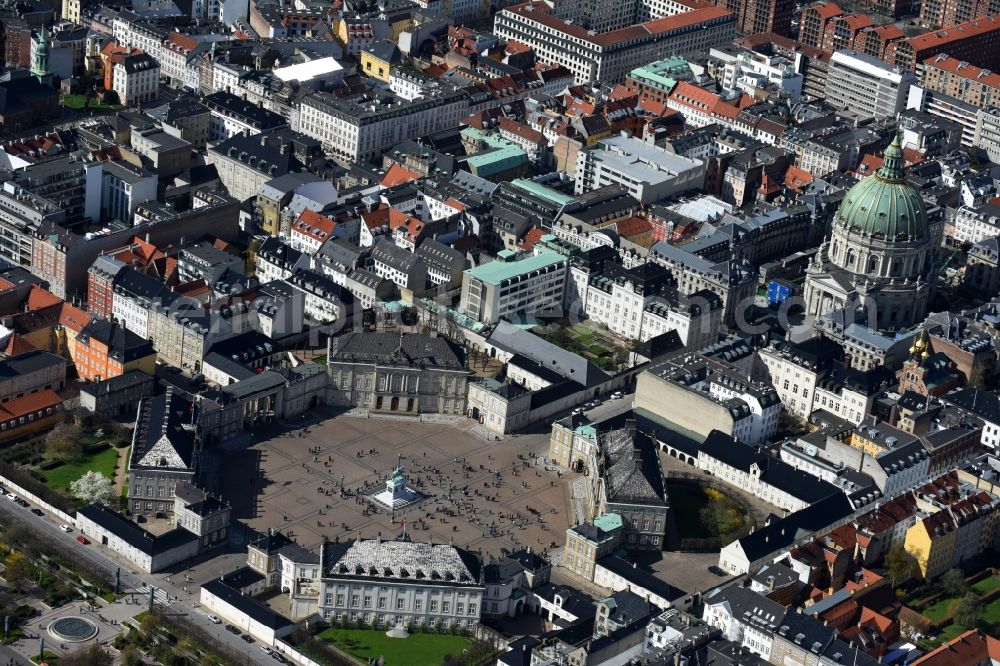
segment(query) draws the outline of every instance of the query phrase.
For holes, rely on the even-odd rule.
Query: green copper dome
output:
[[[912,240],[924,237],[929,232],[925,204],[916,190],[905,181],[902,167],[903,157],[898,134],[885,152],[883,165],[875,174],[864,178],[848,192],[839,209],[837,223],[848,232],[892,240]]]

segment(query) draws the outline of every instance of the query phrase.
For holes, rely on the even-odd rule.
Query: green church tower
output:
[[[49,42],[49,34],[47,28],[43,27],[40,33],[38,43],[34,55],[32,63],[31,72],[41,83],[51,86],[53,77],[49,67],[49,55],[50,51]]]

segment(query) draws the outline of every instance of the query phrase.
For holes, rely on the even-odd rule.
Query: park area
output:
[[[121,104],[111,104],[103,102],[96,97],[77,94],[68,94],[62,96],[60,100],[63,107],[78,111],[111,111],[123,108]]]
[[[127,463],[129,442],[124,433],[114,426],[103,427],[90,423],[81,424],[64,422],[44,433],[6,446],[0,453],[0,472],[23,487],[44,498],[52,504],[68,511],[96,500],[109,499],[115,495],[115,481],[118,469]],[[101,496],[94,496],[89,492],[78,492],[85,486],[92,489]]]
[[[934,635],[922,641],[919,646],[926,649],[932,649],[956,637],[968,629],[979,628],[992,635],[1000,634],[1000,573],[990,572],[965,580],[958,570],[954,569],[946,573],[934,582],[920,587],[912,591],[903,598],[903,603],[927,619],[937,631],[931,630]]]
[[[619,343],[610,333],[600,329],[599,325],[592,325],[584,323],[559,322],[531,329],[533,333],[567,351],[580,355],[604,370],[616,370],[618,366],[623,366],[628,360],[629,352],[628,348]]]
[[[750,522],[747,509],[736,499],[716,489],[694,480],[668,480],[667,489],[676,526],[681,550],[716,550],[720,547],[744,536],[750,532]]]

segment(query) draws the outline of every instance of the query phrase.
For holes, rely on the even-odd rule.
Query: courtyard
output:
[[[498,442],[485,440],[474,431],[476,423],[463,419],[453,424],[358,418],[343,414],[322,420],[315,416],[298,427],[255,442],[251,447],[225,455],[221,473],[222,487],[247,490],[230,494],[234,517],[259,532],[276,526],[306,548],[315,548],[323,539],[374,538],[398,538],[404,531],[412,540],[454,544],[481,553],[487,562],[502,551],[530,547],[540,552],[563,544],[568,512],[566,486],[540,463],[548,445],[545,437],[522,437]],[[397,461],[405,468],[409,485],[432,497],[425,504],[394,517],[373,509],[361,496],[382,489]]]
[[[446,661],[448,657],[459,656],[472,645],[474,639],[459,635],[424,633],[415,633],[406,638],[390,638],[381,630],[353,629],[333,627],[322,631],[317,637],[341,651],[368,662],[382,658],[385,666],[408,665],[437,665]]]

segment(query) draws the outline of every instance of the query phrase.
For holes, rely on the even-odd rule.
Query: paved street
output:
[[[264,655],[255,644],[248,644],[224,630],[223,626],[199,621],[206,616],[198,607],[198,583],[204,581],[196,579],[191,585],[187,585],[189,592],[185,592],[179,584],[165,582],[170,574],[144,574],[130,569],[131,565],[120,559],[106,548],[94,543],[84,546],[75,541],[76,532],[66,534],[58,529],[58,521],[48,516],[42,517],[32,514],[28,508],[23,508],[5,499],[0,504],[0,515],[18,521],[44,538],[62,543],[79,553],[80,558],[100,567],[108,573],[108,579],[112,581],[116,568],[121,567],[121,582],[123,591],[136,591],[137,606],[132,607],[119,600],[115,605],[136,613],[144,609],[139,599],[144,599],[148,590],[147,583],[158,587],[157,600],[166,605],[166,612],[193,617],[214,639],[237,653],[245,655],[247,664],[274,664],[272,660]],[[15,648],[22,655],[37,655],[38,640],[25,640]],[[46,640],[47,648],[57,653],[61,651],[55,641]],[[109,616],[120,610],[109,611]]]

